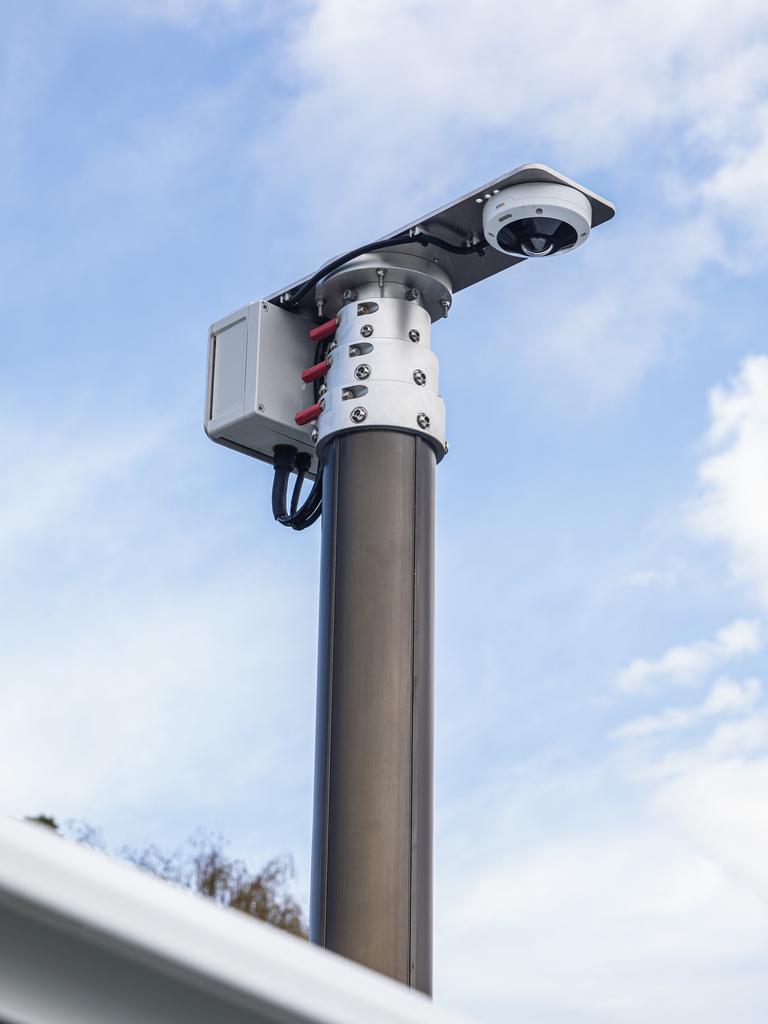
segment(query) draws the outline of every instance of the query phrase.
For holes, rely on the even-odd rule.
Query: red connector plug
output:
[[[301,373],[301,378],[304,383],[309,383],[324,377],[330,367],[330,359],[326,359],[308,368]]]
[[[309,331],[309,339],[313,342],[319,342],[335,334],[338,324],[338,320],[334,318],[314,328]]]
[[[295,416],[295,421],[297,425],[302,426],[307,424],[317,419],[321,413],[323,408],[322,402],[318,402],[299,412]]]

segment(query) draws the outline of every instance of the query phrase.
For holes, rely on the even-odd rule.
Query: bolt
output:
[[[313,443],[317,442],[319,436],[319,432],[318,428],[314,427],[311,432],[311,439]]]
[[[416,343],[420,341],[420,332],[416,329],[411,329],[408,334],[409,339],[413,342]]]
[[[354,397],[354,392],[350,389],[342,389],[341,396],[342,400],[348,400]]]
[[[384,283],[384,279],[386,275],[386,269],[377,269],[376,274],[377,274],[378,284],[379,289],[383,292]]]
[[[326,393],[328,389],[326,384],[324,383],[320,385],[318,393],[321,398]]]
[[[444,444],[444,450],[445,454],[448,454],[449,450],[449,444],[447,440]]]
[[[445,298],[440,300],[440,305],[443,311],[443,317],[447,317],[449,311],[451,307],[451,301]]]
[[[424,371],[420,369],[416,369],[413,373],[413,378],[416,384],[420,386],[425,385],[427,379]]]
[[[260,413],[264,413],[265,411],[265,407],[263,404],[259,403],[257,407],[258,412]]]
[[[419,427],[423,430],[429,429],[430,423],[430,417],[426,413],[422,412],[417,415],[417,423]]]
[[[360,332],[361,335],[366,338],[370,337],[373,333],[374,329],[372,325],[366,324],[361,327]]]
[[[283,304],[287,303],[291,298],[291,292],[286,292],[280,295],[280,303]]]
[[[362,423],[367,417],[367,410],[362,407],[355,407],[350,414],[350,418],[353,423],[358,424]]]
[[[344,289],[342,297],[345,302],[354,301],[357,297],[357,292],[353,289]]]
[[[367,364],[360,364],[355,368],[354,372],[354,376],[359,380],[364,380],[368,378],[371,374],[371,367]]]
[[[262,305],[262,309],[265,311],[269,310],[267,309],[269,308],[267,303],[263,301]]]
[[[355,345],[351,345],[348,350],[349,357],[355,357],[360,356],[361,352],[359,347]]]
[[[420,293],[418,289],[414,288],[410,288],[405,294],[405,299],[409,301],[414,301],[419,299]]]
[[[322,318],[326,300],[324,297],[318,297],[316,301],[317,312],[318,318]]]

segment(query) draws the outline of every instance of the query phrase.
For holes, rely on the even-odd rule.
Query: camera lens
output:
[[[575,245],[578,239],[577,232],[572,226],[556,218],[542,217],[530,217],[505,224],[497,234],[497,242],[502,249],[512,254],[529,257],[541,257],[551,255]]]

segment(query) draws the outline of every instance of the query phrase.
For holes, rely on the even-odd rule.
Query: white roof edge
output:
[[[4,914],[27,915],[55,935],[75,935],[96,947],[107,948],[133,966],[141,964],[174,979],[175,983],[203,991],[225,1004],[253,1010],[255,1021],[263,1020],[266,1006],[278,1011],[282,1020],[320,1024],[380,1024],[397,1021],[409,1024],[457,1024],[460,1019],[435,1008],[427,998],[377,974],[229,908],[225,908],[53,834],[43,826],[0,819],[0,926]],[[7,1011],[0,994],[0,1018]],[[4,972],[0,956],[0,982]]]

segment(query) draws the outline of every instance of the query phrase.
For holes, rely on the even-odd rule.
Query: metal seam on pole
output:
[[[329,638],[327,656],[328,687],[326,717],[326,726],[327,734],[325,764],[325,814],[323,844],[324,861],[323,865],[324,885],[323,889],[322,922],[323,945],[327,945],[327,908],[330,814],[330,787],[333,717],[333,666],[335,650],[335,600],[336,578],[336,529],[331,530],[329,560],[331,564],[329,606]],[[333,445],[333,512],[332,523],[337,521],[339,509],[338,501],[339,481],[339,448],[340,440]]]
[[[409,980],[412,986],[416,983],[416,954],[415,945],[418,929],[418,918],[416,901],[413,896],[417,866],[416,853],[416,844],[418,825],[418,802],[416,793],[418,768],[417,763],[417,681],[417,646],[416,625],[419,570],[419,438],[414,436],[414,497],[413,520],[413,569],[414,581],[411,600],[411,621],[412,625],[411,642],[411,832],[411,872],[409,881],[410,891],[409,902],[411,909],[409,924],[410,928],[409,943]]]

